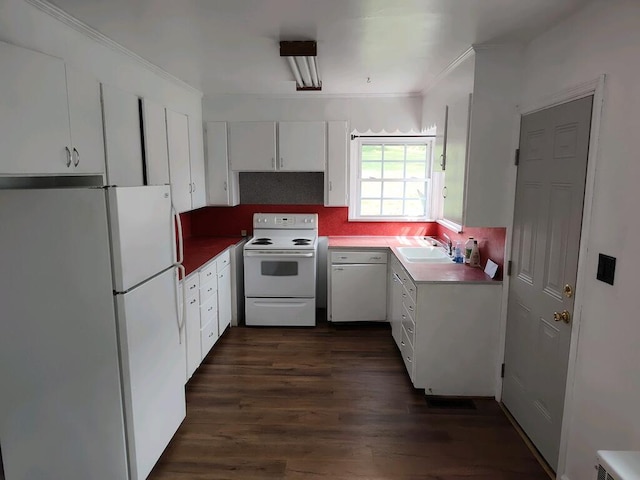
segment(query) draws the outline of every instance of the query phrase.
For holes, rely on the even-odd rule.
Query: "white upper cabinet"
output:
[[[200,131],[199,127],[192,137],[191,132],[194,127],[187,115],[166,109],[167,138],[169,159],[169,173],[172,190],[172,196],[175,208],[180,213],[202,207],[206,204],[206,197],[204,163],[204,159],[202,151],[202,135],[198,138]]]
[[[73,173],[90,174],[102,174],[105,170],[104,140],[103,133],[102,110],[100,95],[100,83],[91,75],[67,66],[66,71],[71,139]]]
[[[227,131],[227,126],[226,122],[206,122],[206,185],[208,205],[216,205],[231,206],[238,205],[239,201],[238,186],[238,173],[229,171]]]
[[[178,212],[183,212],[191,210],[191,195],[193,188],[191,181],[190,164],[189,137],[189,124],[187,116],[167,109],[166,115],[170,175],[173,203]]]
[[[349,138],[347,121],[331,121],[327,123],[327,170],[325,176],[325,206],[348,206],[348,152]]]
[[[138,96],[115,87],[102,84],[102,91],[107,172],[107,181],[108,185],[125,186],[144,186],[142,141],[140,127],[140,119],[139,100]]]
[[[166,119],[165,112],[165,108],[161,105],[146,98],[142,99],[142,105],[144,144],[147,184],[150,185],[162,185],[170,183],[169,170]]]
[[[463,215],[465,188],[465,174],[467,161],[471,99],[471,95],[465,95],[452,101],[448,108],[447,136],[445,145],[446,153],[445,159],[446,163],[443,192],[443,218],[459,225],[463,225]]]
[[[326,160],[326,126],[325,122],[279,122],[279,142],[278,140],[279,149],[278,170],[283,171],[324,171]]]
[[[276,122],[234,122],[229,124],[228,147],[231,170],[236,171],[274,171],[276,168],[276,160],[277,156],[276,147]]]
[[[27,49],[0,42],[0,97],[2,101],[0,112],[0,139],[3,160],[0,166],[0,174],[13,175],[30,175],[104,173],[104,164],[99,93],[96,81],[70,69],[66,72],[64,62],[60,59]]]
[[[228,149],[231,171],[293,171],[297,172],[312,171],[324,171],[326,164],[326,122],[255,122],[233,122],[228,124]]]

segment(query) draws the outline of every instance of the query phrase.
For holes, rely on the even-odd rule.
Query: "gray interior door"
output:
[[[552,468],[557,468],[573,311],[581,226],[593,96],[523,116],[520,139],[520,163],[518,169],[513,235],[512,274],[509,290],[503,395],[503,402]]]

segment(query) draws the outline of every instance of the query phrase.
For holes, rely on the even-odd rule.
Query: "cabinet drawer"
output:
[[[415,285],[412,280],[409,276],[405,274],[406,276],[402,278],[403,282],[404,288],[409,297],[412,301],[415,306],[417,295],[417,290]]]
[[[201,328],[213,321],[217,322],[217,295],[212,295],[207,301],[206,303],[200,305],[200,326]]]
[[[217,272],[221,272],[224,268],[230,264],[230,258],[231,258],[229,249],[227,249],[216,257],[217,268]]]
[[[401,348],[401,352],[405,366],[413,383],[414,376],[413,374],[414,356],[414,352],[413,348],[409,342],[407,333],[403,327],[402,333]]]
[[[198,275],[192,275],[183,280],[184,288],[184,293],[185,297],[189,298],[198,293],[198,289],[200,284]]]
[[[201,329],[201,359],[203,360],[209,352],[217,340],[218,339],[217,322],[210,322]]]
[[[217,283],[215,276],[213,280],[204,285],[200,289],[200,304],[202,305],[208,301],[211,297],[216,294],[217,290]]]
[[[214,279],[216,277],[217,267],[216,260],[209,263],[204,267],[199,270],[199,276],[200,284],[203,285]]]
[[[387,264],[387,252],[383,251],[331,251],[331,263],[336,264],[361,264],[365,263],[380,264]]]
[[[411,346],[415,346],[415,321],[412,315],[407,311],[406,307],[403,307],[402,320],[402,324],[403,330],[406,334],[408,340]]]
[[[415,309],[416,311],[415,302],[415,298],[411,296],[411,293],[407,289],[403,289],[402,294],[402,303],[404,307],[411,315],[415,320]]]

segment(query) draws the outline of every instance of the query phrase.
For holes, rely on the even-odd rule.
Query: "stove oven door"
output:
[[[310,298],[315,297],[316,286],[316,261],[315,252],[311,251],[270,251],[246,250],[244,251],[245,297],[280,298]]]

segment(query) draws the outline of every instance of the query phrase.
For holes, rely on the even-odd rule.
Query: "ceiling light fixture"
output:
[[[322,83],[319,76],[319,71],[317,61],[317,45],[315,41],[280,41],[280,56],[286,58],[295,78],[297,91],[320,91],[322,88]]]

